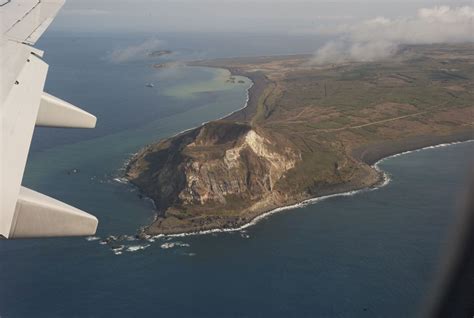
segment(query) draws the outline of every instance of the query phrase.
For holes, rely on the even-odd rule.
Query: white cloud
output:
[[[162,47],[162,42],[156,39],[150,39],[137,45],[127,46],[129,47],[114,50],[107,56],[108,60],[114,63],[120,63],[133,61],[145,59],[148,55],[150,53]]]
[[[380,17],[350,26],[342,26],[336,29],[340,37],[335,41],[329,43],[316,52],[313,61],[318,64],[337,63],[345,60],[350,61],[373,61],[389,57],[395,54],[400,44],[420,44],[474,42],[474,7],[468,6],[459,7],[441,6],[420,9],[414,18],[408,18],[389,19]]]

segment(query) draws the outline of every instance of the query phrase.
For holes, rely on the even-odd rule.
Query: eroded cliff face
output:
[[[207,206],[214,211],[220,206],[223,214],[233,211],[242,210],[243,207],[250,208],[254,205],[274,197],[278,187],[278,183],[301,159],[301,154],[288,143],[278,137],[278,147],[274,136],[268,135],[263,129],[258,131],[246,124],[220,121],[207,124],[189,132],[148,147],[133,157],[127,170],[127,178],[136,185],[148,196],[154,199],[163,217],[170,215],[206,214]]]

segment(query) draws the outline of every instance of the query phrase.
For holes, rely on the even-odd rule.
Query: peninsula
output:
[[[222,120],[215,121],[147,146],[132,157],[126,170],[126,178],[156,203],[157,215],[155,221],[143,229],[144,233],[151,235],[202,231],[218,228],[238,228],[264,213],[279,207],[296,203],[310,198],[374,186],[381,182],[383,176],[372,165],[382,158],[397,153],[446,142],[462,141],[474,138],[474,50],[472,44],[459,45],[439,45],[407,46],[395,57],[385,61],[365,63],[349,63],[322,66],[314,65],[309,55],[224,59],[190,63],[196,65],[229,69],[233,75],[245,75],[255,82],[249,92],[248,106]]]

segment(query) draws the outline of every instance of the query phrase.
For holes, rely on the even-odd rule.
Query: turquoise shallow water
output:
[[[196,73],[205,73],[198,81],[201,86],[197,88],[198,92],[193,92],[193,81],[171,87],[179,92],[181,87],[189,91],[185,96],[177,95],[168,95],[176,99],[178,103],[189,103],[195,107],[145,123],[139,128],[129,128],[117,133],[108,134],[84,141],[55,147],[36,152],[31,155],[24,180],[24,184],[34,189],[45,189],[45,192],[62,198],[102,217],[99,233],[104,229],[131,232],[149,221],[150,212],[138,213],[138,211],[150,211],[150,205],[145,205],[132,190],[130,186],[121,184],[114,179],[121,176],[121,169],[132,154],[147,144],[199,125],[206,121],[222,117],[241,107],[247,97],[247,89],[252,84],[248,79],[242,78],[246,83],[237,85],[225,83],[221,76],[228,76],[228,72],[224,70],[193,68],[182,68],[183,76],[192,76]],[[114,210],[116,205],[128,211],[137,210],[136,215],[124,214]],[[111,217],[115,219],[124,216],[123,222],[106,222],[107,218]],[[87,202],[83,202],[84,191],[87,191]],[[142,116],[138,110],[132,116]],[[209,88],[209,92],[200,92],[204,88]],[[75,169],[79,170],[77,174],[69,173]],[[115,116],[113,112],[106,116]]]
[[[125,317],[146,316],[185,317],[414,317],[432,281],[442,249],[446,244],[448,229],[456,217],[456,205],[465,183],[466,172],[473,157],[474,143],[464,143],[447,147],[420,151],[385,160],[379,166],[391,175],[392,180],[386,187],[349,196],[329,198],[316,204],[275,214],[244,231],[178,238],[159,238],[155,242],[129,241],[121,255],[117,255],[107,246],[81,238],[37,240],[0,241],[0,317]],[[174,74],[161,74],[150,68],[147,61],[136,61],[122,65],[109,64],[102,59],[108,47],[92,39],[79,38],[65,51],[77,56],[73,63],[59,56],[51,57],[52,70],[47,89],[88,108],[99,115],[99,126],[95,132],[52,130],[41,130],[37,135],[24,180],[25,185],[73,204],[98,216],[100,224],[97,236],[134,234],[138,227],[149,222],[154,214],[151,204],[139,198],[133,188],[115,181],[123,164],[131,154],[145,144],[226,114],[242,106],[249,83],[235,86],[225,83],[225,71],[202,68],[181,68]],[[43,43],[54,52],[57,37]],[[153,89],[146,89],[143,84],[152,81],[158,84]],[[87,78],[96,78],[86,86]],[[92,70],[84,65],[97,65]],[[77,174],[67,173],[78,168]]]

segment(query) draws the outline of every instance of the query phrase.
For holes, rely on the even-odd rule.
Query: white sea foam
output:
[[[128,155],[128,159],[125,160],[122,165],[118,170],[123,172],[127,170],[126,169],[131,160],[134,156],[138,154],[138,152],[134,153],[129,153]]]
[[[181,242],[166,242],[167,243],[163,243],[161,246],[162,249],[168,249],[176,247],[190,247],[190,244]]]
[[[100,237],[94,236],[93,236],[86,237],[86,240],[89,241],[96,241],[101,239]]]
[[[128,184],[128,180],[124,178],[114,178],[113,180],[117,182],[117,183],[124,184]]]
[[[128,246],[126,250],[128,252],[135,252],[141,250],[143,250],[149,247],[150,246],[152,245],[149,244],[145,244],[147,245],[138,245]]]
[[[166,236],[163,234],[158,234],[160,235],[151,236],[150,239],[156,240],[162,238]]]
[[[169,249],[174,247],[176,245],[173,243],[169,243],[169,242],[167,243],[163,243],[161,246],[162,249]]]

